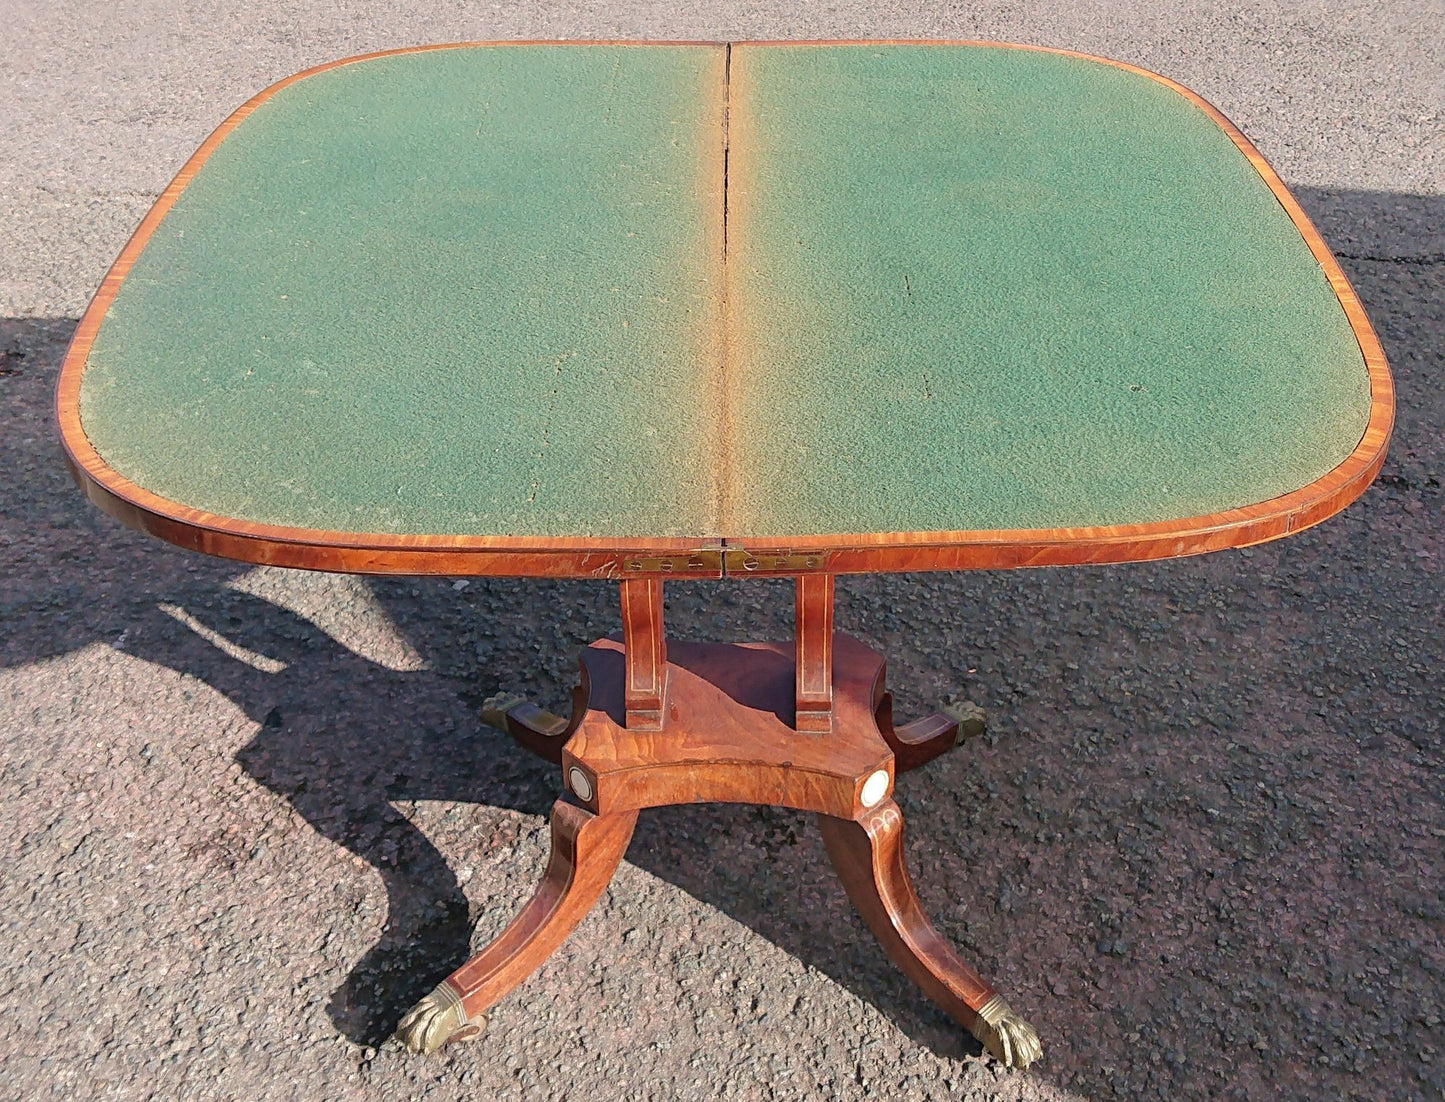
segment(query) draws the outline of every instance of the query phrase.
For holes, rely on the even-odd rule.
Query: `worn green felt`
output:
[[[183,504],[248,521],[344,531],[444,534],[659,536],[717,532],[712,406],[718,376],[723,50],[707,47],[509,46],[414,53],[347,65],[303,79],[266,100],[217,147],[152,237],[102,325],[82,381],[83,430],[106,462],[145,488]]]
[[[722,49],[709,47],[514,46],[459,48],[358,62],[300,80],[266,101],[213,152],[143,250],[97,336],[80,389],[83,428],[103,458],[120,473],[167,499],[245,521],[344,531],[513,536],[751,536],[1120,524],[1181,518],[1265,500],[1309,483],[1343,460],[1361,437],[1369,411],[1367,373],[1344,313],[1300,236],[1253,167],[1204,113],[1162,83],[1103,64],[1023,50],[940,46],[734,47],[728,90]],[[731,119],[724,251],[724,98]]]
[[[1342,461],[1364,434],[1370,394],[1362,357],[1342,309],[1295,227],[1243,154],[1199,108],[1157,81],[1104,64],[1020,49],[861,46],[735,48],[731,60],[734,149],[730,160],[729,297],[737,332],[728,350],[733,454],[747,457],[730,484],[727,528],[733,536],[1074,526],[1172,520],[1258,502],[1303,487]]]

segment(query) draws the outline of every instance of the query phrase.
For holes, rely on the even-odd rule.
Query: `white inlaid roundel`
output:
[[[869,776],[864,783],[860,795],[860,802],[864,808],[871,808],[875,806],[887,795],[889,788],[889,773],[881,768]]]

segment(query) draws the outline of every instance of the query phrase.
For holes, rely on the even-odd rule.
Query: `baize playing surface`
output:
[[[216,146],[148,239],[91,344],[78,396],[84,434],[108,467],[153,495],[222,517],[301,530],[442,535],[735,538],[1146,524],[1269,501],[1324,477],[1362,440],[1372,392],[1359,341],[1325,273],[1265,180],[1202,107],[1162,82],[1118,66],[1049,52],[983,46],[475,45],[359,60],[294,81],[260,103]]]

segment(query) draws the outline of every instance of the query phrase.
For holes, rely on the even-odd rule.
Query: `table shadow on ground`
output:
[[[500,688],[520,690],[555,706],[565,702],[572,652],[591,638],[616,630],[614,588],[581,583],[475,582],[461,601],[446,583],[379,580],[369,584],[384,611],[434,668],[429,672],[396,672],[359,657],[298,615],[227,586],[251,567],[188,555],[125,531],[83,503],[61,471],[53,442],[10,431],[0,444],[11,470],[36,472],[5,489],[7,539],[32,553],[3,583],[6,629],[0,664],[33,662],[99,641],[196,677],[234,701],[259,727],[236,758],[252,777],[288,801],[317,832],[376,867],[388,894],[388,927],[331,1000],[336,1027],[359,1045],[381,1040],[402,1011],[468,954],[472,916],[466,894],[443,856],[393,806],[395,800],[457,800],[545,815],[558,790],[556,771],[475,721],[479,699]],[[628,859],[733,917],[884,1011],[909,1036],[948,1056],[976,1050],[910,986],[893,976],[861,923],[840,918],[846,905],[837,891],[822,923],[786,906],[790,888],[823,856],[804,817],[766,809],[680,808],[646,815]],[[1445,204],[1438,198],[1296,189],[1343,260],[1383,338],[1400,388],[1401,417],[1380,487],[1316,536],[1331,556],[1384,522],[1409,526],[1413,501],[1438,508],[1441,401],[1418,368],[1436,361],[1431,334],[1441,312],[1438,246],[1422,229],[1445,225]],[[1147,601],[1123,596],[1125,572],[1137,570],[1183,592],[1209,584],[1209,569],[1186,564],[1092,572],[1078,582],[1050,575],[992,579],[1019,600],[997,629],[1018,651],[998,657],[1053,670],[1050,613],[1088,594],[1100,601],[1093,635],[1130,637],[1152,613]],[[671,627],[692,638],[775,637],[786,623],[787,591],[748,589],[731,599],[726,585],[682,601]],[[934,685],[920,658],[955,642],[945,627],[903,634],[884,623],[849,625],[840,609],[840,626],[882,643],[905,700],[922,707]],[[42,417],[55,364],[30,359],[21,344],[39,328],[66,329],[73,321],[5,321],[8,416]],[[741,893],[712,856],[718,836],[757,833],[759,862],[743,872],[765,892]],[[899,786],[911,828],[920,835],[934,825],[927,808],[958,797],[925,769]],[[212,646],[158,607],[169,600],[219,636],[286,665],[280,673],[261,671]],[[1205,685],[1224,709],[1270,704],[1280,693],[1267,679],[1300,676],[1268,664],[1253,682],[1236,666],[1222,672],[1246,683],[1227,701]],[[1394,733],[1424,753],[1438,752],[1438,723],[1398,701]],[[978,688],[1013,698],[1020,715],[1012,725],[1048,718],[1000,666],[980,675]],[[843,586],[843,605],[905,599],[906,578]],[[1104,1066],[1073,1067],[1064,1081],[1086,1091],[1119,1089]],[[1294,624],[1322,649],[1327,648],[1332,609],[1325,607]],[[1001,950],[976,963],[1007,990],[1018,954]],[[1086,781],[1107,793],[1121,778],[1072,759],[1070,783]],[[925,901],[956,897],[926,866],[912,870]],[[1151,1015],[1121,990],[1106,1012],[1128,1025]],[[966,926],[935,909],[935,920],[970,953]],[[1269,940],[1274,927],[1265,917],[1242,925],[1245,934]],[[1390,666],[1387,654],[1360,654],[1361,673]],[[1417,565],[1401,560],[1371,565],[1400,578]],[[1219,985],[1248,982],[1244,967],[1213,979]],[[991,581],[984,577],[959,583],[964,597]],[[1162,745],[1180,737],[1162,726],[1149,733]],[[1401,621],[1382,628],[1405,636],[1420,625]],[[1376,689],[1363,684],[1350,691],[1367,701]],[[1022,944],[1035,932],[1023,925],[1014,932]],[[1130,1087],[1152,1083],[1145,1067]],[[538,633],[554,613],[560,626]],[[1248,1084],[1249,1064],[1233,1073]]]

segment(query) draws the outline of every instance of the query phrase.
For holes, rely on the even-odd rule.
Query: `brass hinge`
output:
[[[742,548],[729,548],[723,554],[723,570],[725,575],[768,574],[795,574],[819,571],[826,569],[827,555],[823,552],[795,553],[785,549],[752,552]]]
[[[691,574],[718,576],[723,570],[723,553],[718,548],[681,554],[660,556],[625,556],[622,561],[623,575],[640,574],[686,575]]]

